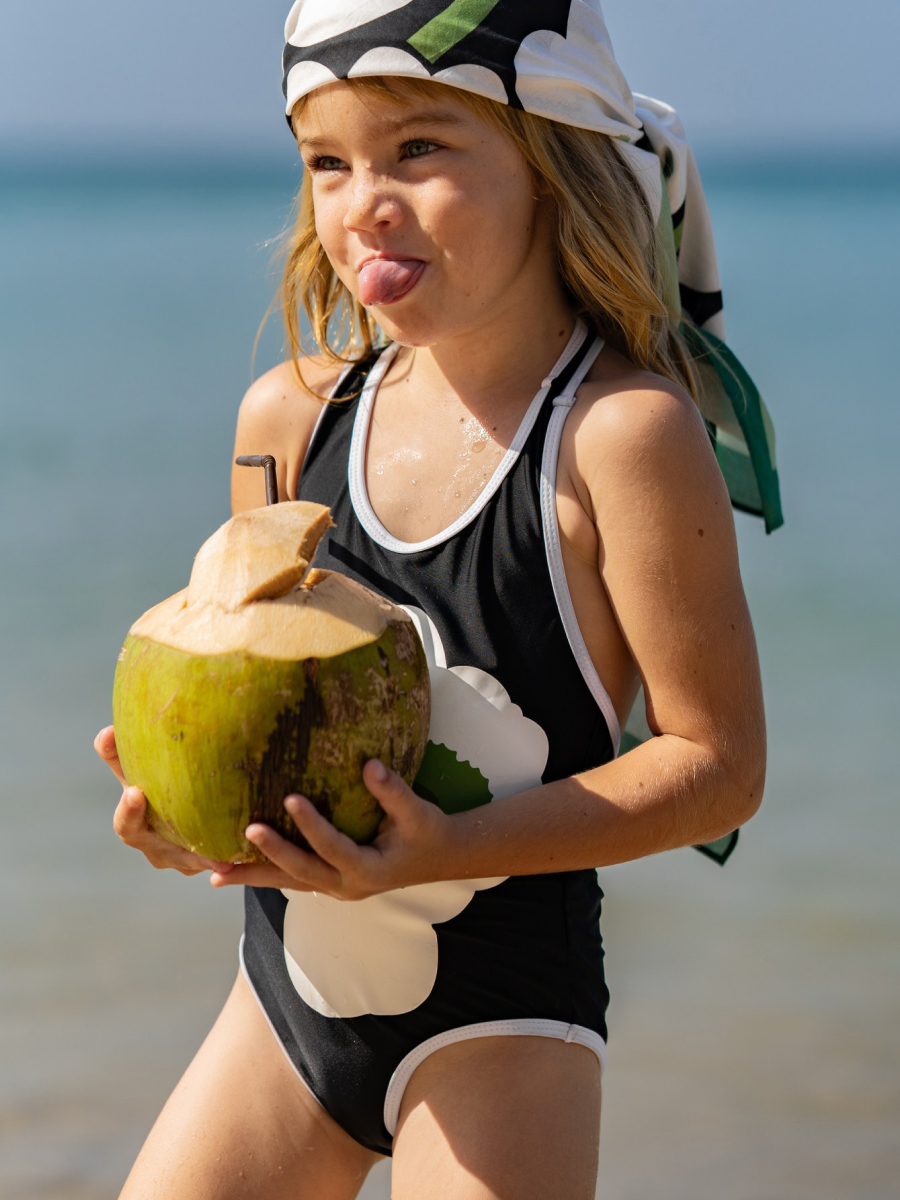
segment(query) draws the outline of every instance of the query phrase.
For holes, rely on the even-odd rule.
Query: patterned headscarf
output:
[[[735,505],[764,517],[769,532],[782,523],[771,420],[752,381],[725,344],[722,297],[711,223],[698,169],[676,112],[660,101],[632,93],[616,61],[598,0],[361,0],[296,0],[287,18],[284,58],[284,88],[288,118],[299,98],[335,80],[371,76],[395,76],[438,81],[565,124],[596,130],[614,139],[641,184],[657,224],[659,244],[671,267],[666,275],[679,284],[666,299],[673,312],[688,318],[682,329],[704,377],[702,409],[715,442],[717,456]]]

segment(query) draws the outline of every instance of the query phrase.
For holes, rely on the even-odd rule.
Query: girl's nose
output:
[[[356,174],[349,193],[348,202],[343,223],[347,231],[365,231],[384,230],[398,225],[403,220],[403,208],[392,186],[391,181],[368,172]]]

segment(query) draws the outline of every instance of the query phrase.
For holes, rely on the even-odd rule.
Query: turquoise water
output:
[[[859,168],[830,186],[830,170],[719,164],[709,175],[732,344],[763,388],[776,421],[787,527],[768,539],[755,521],[738,517],[744,576],[759,638],[770,718],[771,763],[766,802],[724,872],[688,850],[603,872],[612,1001],[601,1191],[607,1200],[839,1200],[886,1200],[900,1174],[900,1112],[898,852],[900,829],[895,749],[900,671],[897,447],[900,443],[900,398],[893,366],[900,254],[896,217],[897,173]],[[234,413],[250,377],[252,339],[275,287],[265,241],[279,233],[289,209],[293,175],[238,166],[47,173],[0,171],[0,549],[4,645],[0,692],[3,818],[9,852],[0,882],[3,1026],[0,1119],[8,1132],[0,1185],[4,1197],[112,1198],[145,1131],[218,1007],[234,972],[240,900],[194,881],[158,876],[115,842],[108,825],[117,792],[89,750],[94,731],[107,721],[115,655],[133,617],[183,584],[199,544],[225,516]],[[260,341],[257,372],[278,361],[281,335],[273,321]],[[383,1177],[366,1195],[386,1196]]]

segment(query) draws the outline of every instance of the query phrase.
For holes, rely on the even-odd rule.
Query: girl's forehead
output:
[[[299,137],[315,132],[358,131],[362,128],[367,133],[392,133],[418,122],[449,127],[477,123],[482,120],[471,106],[457,96],[453,88],[439,84],[417,86],[414,90],[404,86],[403,80],[386,83],[337,81],[317,89],[299,102],[294,111],[293,125]]]

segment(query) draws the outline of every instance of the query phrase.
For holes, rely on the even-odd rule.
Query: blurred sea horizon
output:
[[[218,142],[202,143],[159,135],[119,141],[102,136],[69,142],[56,133],[17,138],[0,135],[0,185],[75,177],[94,185],[113,179],[149,177],[164,185],[180,177],[190,176],[196,181],[213,175],[255,186],[299,182],[300,163],[292,146],[289,132],[286,128],[284,144],[265,141],[255,147],[245,138],[231,151]],[[887,183],[900,177],[900,141],[862,137],[837,148],[832,140],[810,141],[792,145],[782,141],[776,144],[743,136],[733,143],[693,137],[692,144],[705,185],[765,183],[777,178],[779,183],[825,181],[832,190],[858,189],[862,182]]]
[[[786,526],[767,539],[759,522],[737,515],[743,575],[760,646],[770,728],[770,769],[765,802],[724,871],[687,849],[601,872],[611,1005],[600,1191],[605,1200],[889,1200],[900,1176],[900,1045],[900,914],[896,900],[900,819],[894,750],[898,680],[900,388],[893,368],[900,252],[896,207],[900,157],[892,148],[848,158],[811,147],[794,155],[700,154],[720,255],[730,344],[764,392],[776,426]],[[90,750],[93,733],[109,720],[112,673],[125,630],[141,612],[185,583],[196,548],[228,514],[228,477],[236,409],[250,380],[254,337],[276,288],[271,245],[287,224],[300,170],[265,153],[228,158],[187,153],[108,156],[63,147],[55,163],[0,149],[0,609],[4,616],[4,669],[0,677],[0,750],[3,819],[13,852],[0,879],[3,1029],[0,1122],[6,1135],[0,1189],[8,1200],[106,1200],[118,1190],[147,1129],[221,1005],[235,971],[241,898],[153,871],[114,841],[109,822],[118,791]],[[282,358],[277,314],[260,337],[256,375]],[[382,1169],[363,1196],[387,1197]]]

